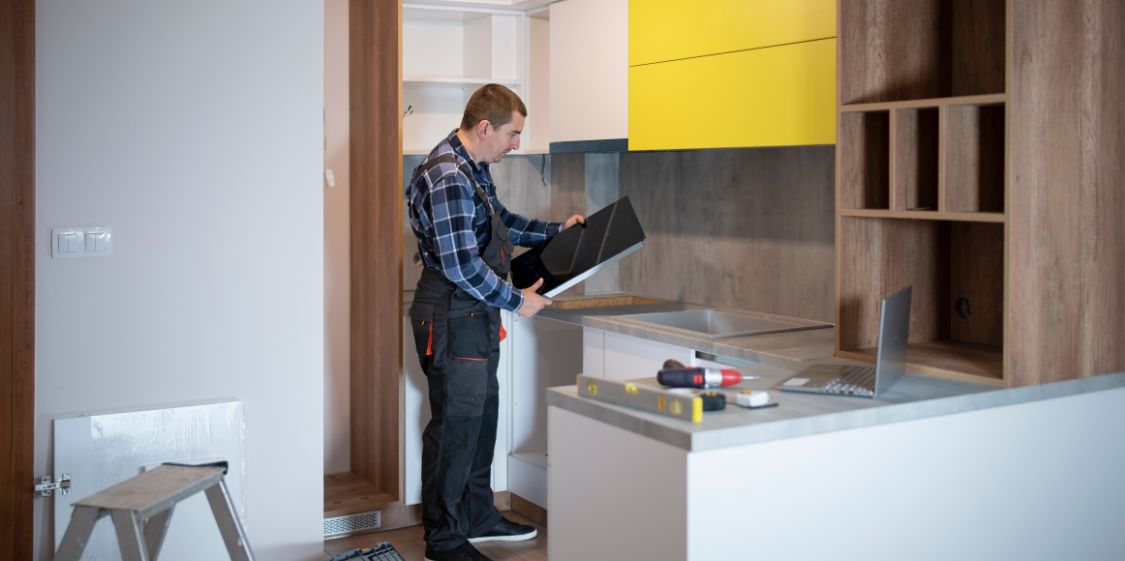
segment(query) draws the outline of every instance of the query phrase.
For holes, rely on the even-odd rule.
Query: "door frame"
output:
[[[33,538],[34,425],[35,381],[34,367],[35,223],[34,85],[35,81],[35,0],[1,0],[0,5],[0,237],[5,242],[0,244],[0,483],[0,559],[31,559]]]

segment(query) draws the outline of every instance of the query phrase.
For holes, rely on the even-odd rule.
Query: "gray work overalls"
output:
[[[501,327],[499,309],[479,301],[452,283],[439,271],[425,267],[417,286],[410,314],[417,354],[427,379],[432,417],[423,434],[422,473],[422,499],[425,542],[438,551],[456,548],[469,537],[481,535],[492,529],[500,520],[500,513],[494,508],[491,473],[498,419],[498,386],[497,373]],[[510,270],[511,245],[507,228],[493,208],[487,195],[470,173],[466,173],[490,218],[490,238],[479,254],[485,264],[504,280]],[[423,162],[414,173],[412,183],[432,167],[443,162],[457,162],[451,155]]]

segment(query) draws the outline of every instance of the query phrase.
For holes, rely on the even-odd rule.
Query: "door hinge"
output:
[[[46,475],[42,476],[39,483],[33,487],[38,497],[51,497],[57,489],[63,495],[69,495],[71,491],[71,475],[63,472],[57,481],[53,481],[51,475]]]

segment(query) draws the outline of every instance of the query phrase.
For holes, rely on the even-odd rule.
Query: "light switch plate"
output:
[[[52,256],[56,258],[71,258],[83,256],[84,252],[83,241],[84,233],[81,228],[67,227],[62,227],[58,228],[52,228],[51,240]]]
[[[55,258],[100,257],[112,255],[112,232],[110,227],[91,226],[89,227],[56,227],[51,229],[51,255]]]

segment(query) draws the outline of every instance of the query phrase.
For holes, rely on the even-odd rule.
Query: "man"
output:
[[[471,543],[526,540],[536,536],[536,528],[508,521],[495,509],[490,481],[497,426],[499,341],[504,335],[499,313],[502,308],[530,318],[552,301],[536,293],[543,279],[526,289],[515,289],[508,281],[512,244],[528,245],[543,241],[585,219],[576,214],[561,224],[531,219],[509,212],[497,198],[489,167],[518,146],[527,110],[517,95],[503,85],[489,84],[478,89],[468,100],[460,127],[439,143],[415,171],[405,193],[409,206],[409,218],[424,266],[410,311],[417,353],[427,378],[432,417],[423,434],[422,479],[423,518],[427,561],[488,560]]]

